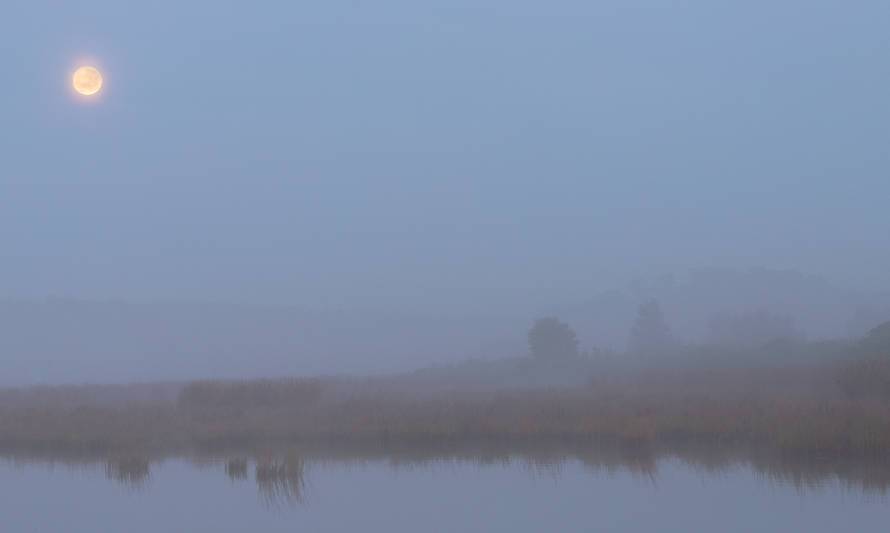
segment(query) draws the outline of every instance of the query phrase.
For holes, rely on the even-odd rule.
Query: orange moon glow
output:
[[[89,66],[84,66],[77,69],[73,76],[73,86],[76,92],[82,95],[89,96],[94,95],[101,90],[103,83],[103,78],[100,72],[95,67]]]

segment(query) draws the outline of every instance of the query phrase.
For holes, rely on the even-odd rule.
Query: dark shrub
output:
[[[181,392],[178,398],[178,406],[183,409],[196,410],[244,410],[300,407],[310,405],[320,397],[323,387],[319,380],[311,379],[292,379],[290,380],[262,380],[241,382],[202,381],[189,384]]]
[[[875,397],[890,398],[890,321],[871,330],[865,338],[859,342],[855,350],[855,359],[842,365],[838,373],[837,382],[842,391],[850,397]]]
[[[531,352],[534,357],[540,359],[563,360],[577,358],[579,354],[576,334],[568,325],[554,317],[537,319],[528,333],[528,341]]]

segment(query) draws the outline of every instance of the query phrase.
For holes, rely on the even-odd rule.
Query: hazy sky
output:
[[[0,297],[33,298],[57,295],[91,298],[220,300],[330,307],[495,311],[569,301],[638,276],[692,267],[734,265],[801,269],[855,285],[890,287],[890,3],[884,1],[542,1],[513,0],[254,2],[212,0],[151,2],[4,0],[0,13]],[[107,87],[98,104],[84,105],[71,96],[69,76],[80,60],[90,60],[105,71]]]

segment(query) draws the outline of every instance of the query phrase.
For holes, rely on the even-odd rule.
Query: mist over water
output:
[[[124,12],[113,1],[91,0],[75,8],[14,0],[0,28],[7,56],[0,112],[13,127],[0,132],[5,164],[0,172],[0,346],[7,361],[0,384],[152,380],[324,373],[383,373],[476,358],[514,357],[525,352],[524,330],[537,317],[556,314],[574,326],[584,347],[623,351],[637,305],[658,298],[679,338],[693,342],[707,338],[712,315],[764,312],[792,320],[807,339],[859,336],[890,316],[890,219],[885,208],[890,73],[881,67],[890,50],[883,36],[890,8],[874,0],[849,9],[826,2],[728,5],[560,1],[546,6],[528,2],[461,2],[421,7],[390,0],[371,8],[347,2],[257,7],[228,2],[157,3]],[[62,82],[73,65],[89,58],[108,77],[100,105],[75,105]]]
[[[576,331],[582,351],[608,350],[620,354],[629,348],[628,340],[640,303],[657,300],[677,342],[757,345],[784,336],[797,340],[857,339],[890,317],[890,292],[855,290],[813,275],[769,269],[695,269],[678,274],[638,280],[609,290],[586,293],[579,290],[574,299],[547,306],[514,307],[499,313],[463,312],[437,307],[414,311],[375,309],[312,309],[307,307],[164,301],[145,302],[59,298],[0,301],[0,347],[7,363],[0,386],[72,383],[92,383],[345,374],[366,375],[406,372],[430,366],[459,364],[468,360],[494,360],[528,356],[527,330],[536,317],[558,315]]]
[[[890,428],[890,104],[890,2],[642,0],[487,0],[268,2],[210,1],[4,0],[0,13],[0,522],[0,531],[356,531],[880,531],[886,522]],[[72,73],[86,64],[102,72],[102,90],[91,97],[73,94]]]

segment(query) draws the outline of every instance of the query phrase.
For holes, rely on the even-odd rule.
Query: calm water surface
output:
[[[781,532],[887,531],[890,520],[890,499],[882,491],[866,490],[830,478],[810,487],[802,487],[739,464],[714,471],[666,457],[649,468],[601,468],[572,459],[545,466],[516,459],[483,464],[470,461],[437,461],[403,465],[381,459],[361,461],[286,461],[263,466],[256,462],[196,461],[175,458],[153,463],[127,462],[116,465],[99,463],[75,465],[43,462],[0,461],[0,531],[6,533],[29,532],[296,532],[338,532],[377,531],[394,533],[478,531],[494,532],[592,531],[605,532]]]

